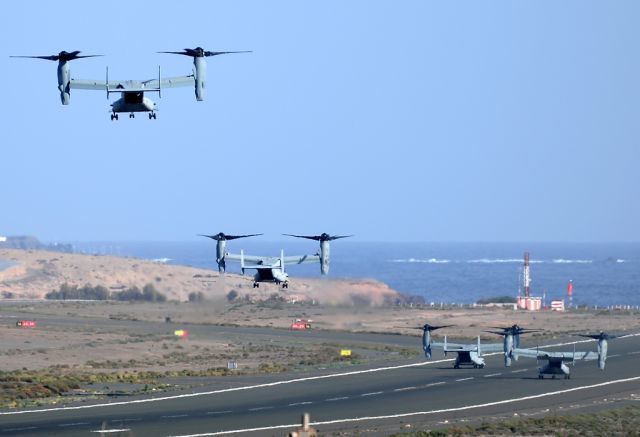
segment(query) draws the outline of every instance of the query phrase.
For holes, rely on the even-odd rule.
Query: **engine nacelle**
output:
[[[61,103],[64,105],[68,105],[70,102],[70,69],[67,61],[60,60],[58,64],[57,72],[58,84],[58,88],[60,93]]]
[[[195,82],[195,95],[197,101],[203,101],[205,95],[206,77],[206,73],[207,69],[206,62],[204,57],[194,57],[194,67],[193,71]]]
[[[327,275],[329,272],[330,249],[330,245],[329,241],[320,241],[320,253],[321,275]]]
[[[606,339],[600,339],[598,342],[598,367],[600,370],[604,370],[607,356],[608,347],[608,343]]]
[[[226,253],[226,239],[220,239],[216,241],[216,261],[218,265],[219,271],[220,273],[224,273],[226,269],[225,255]]]

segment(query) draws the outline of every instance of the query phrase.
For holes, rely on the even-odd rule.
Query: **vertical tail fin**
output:
[[[478,336],[477,339],[477,350],[478,356],[481,356],[481,343],[480,336]]]
[[[240,254],[240,261],[242,273],[243,275],[245,271],[244,257],[244,254],[243,249],[241,249]]]
[[[281,248],[280,264],[280,268],[283,273],[285,272],[284,254],[284,250],[282,249]]]

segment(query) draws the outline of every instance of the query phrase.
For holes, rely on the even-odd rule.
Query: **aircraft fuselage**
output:
[[[120,113],[124,113],[147,112],[154,113],[156,104],[152,100],[144,96],[144,92],[123,92],[122,97],[111,104],[113,114]]]

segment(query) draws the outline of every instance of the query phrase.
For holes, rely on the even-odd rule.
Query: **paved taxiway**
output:
[[[293,377],[278,376],[226,379],[225,388],[215,384],[208,390],[166,396],[162,399],[140,398],[117,399],[106,405],[86,408],[87,404],[37,411],[0,411],[0,435],[34,436],[38,435],[65,436],[101,435],[100,430],[113,431],[102,435],[165,436],[210,435],[232,431],[250,435],[286,435],[298,422],[303,411],[312,413],[312,422],[323,432],[356,428],[371,435],[373,429],[399,431],[402,423],[434,423],[464,419],[472,420],[485,416],[513,416],[514,412],[525,413],[580,405],[590,406],[601,400],[623,396],[640,398],[640,335],[610,341],[606,372],[598,370],[595,362],[578,362],[572,369],[572,379],[538,380],[535,360],[522,358],[510,368],[504,368],[501,355],[486,356],[487,367],[480,369],[465,368],[453,370],[451,360],[442,360],[439,351],[431,362],[418,361],[398,363],[383,369],[356,369],[333,376],[329,375]],[[201,329],[245,329],[257,335],[305,335],[352,337],[360,342],[381,340],[377,335],[318,332],[300,333],[254,328],[201,327]],[[385,341],[420,347],[419,337],[383,336]],[[566,338],[562,342],[577,342],[577,350],[595,350],[596,342]],[[572,344],[560,349],[573,350]],[[254,432],[247,431],[255,428],[263,428]]]

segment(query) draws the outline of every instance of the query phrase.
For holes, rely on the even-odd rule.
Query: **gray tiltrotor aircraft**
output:
[[[44,56],[11,56],[21,58],[31,58],[58,61],[57,76],[62,105],[69,105],[71,89],[99,90],[106,91],[107,99],[111,93],[121,92],[121,98],[111,104],[111,120],[118,119],[118,113],[129,113],[129,117],[134,118],[136,112],[147,112],[149,119],[156,118],[156,104],[150,99],[144,96],[144,92],[156,92],[160,95],[163,88],[194,86],[197,101],[204,101],[204,92],[206,85],[206,66],[205,57],[234,53],[245,53],[249,51],[230,51],[218,52],[206,51],[200,47],[193,49],[185,49],[181,52],[158,52],[189,56],[194,58],[194,66],[192,75],[164,78],[160,78],[160,69],[158,69],[158,78],[143,80],[109,80],[108,67],[107,69],[106,80],[89,80],[71,78],[69,62],[81,58],[94,57],[103,55],[79,55],[80,51],[67,52],[62,50],[58,55]]]
[[[214,235],[201,235],[217,241],[216,252],[216,260],[220,272],[225,272],[226,268],[226,260],[235,261],[239,261],[243,275],[247,269],[252,269],[256,270],[254,277],[254,288],[258,288],[260,282],[271,282],[282,285],[282,288],[288,288],[288,274],[285,270],[285,266],[288,265],[319,262],[321,266],[321,274],[326,275],[329,269],[329,241],[348,236],[331,236],[327,234],[323,234],[320,236],[297,236],[295,237],[317,239],[321,245],[319,254],[311,255],[289,256],[285,257],[282,249],[280,257],[266,256],[259,256],[245,255],[242,249],[239,255],[226,252],[226,241],[234,239],[262,235],[260,234],[236,235],[236,236],[219,233]]]
[[[542,351],[538,349],[516,349],[517,353],[524,357],[536,358],[536,360],[546,360],[547,364],[539,368],[539,379],[543,379],[545,375],[551,375],[553,380],[558,375],[563,375],[565,379],[570,379],[570,369],[566,363],[575,363],[576,360],[597,360],[599,369],[604,371],[607,355],[608,345],[608,341],[618,336],[611,336],[603,332],[598,334],[579,335],[582,337],[592,338],[598,342],[597,352],[592,351],[586,352],[577,352],[574,345],[574,351],[570,352],[560,352]]]
[[[434,326],[427,324],[420,327],[410,328],[413,329],[420,329],[423,331],[422,340],[422,344],[426,359],[432,358],[432,348],[442,348],[445,356],[450,352],[456,353],[456,359],[454,363],[454,368],[458,368],[462,365],[470,365],[476,368],[482,368],[486,365],[482,355],[482,351],[487,352],[493,352],[502,350],[503,345],[498,343],[486,344],[481,346],[479,335],[476,343],[468,344],[448,343],[446,335],[443,342],[431,342],[431,332],[438,329],[454,326],[450,325]]]
[[[512,360],[517,361],[518,359],[518,355],[516,351],[520,344],[520,335],[535,332],[542,331],[537,329],[525,329],[516,324],[508,327],[490,327],[494,329],[501,329],[501,331],[484,331],[491,333],[504,336],[503,344],[504,358],[505,367],[511,366]]]

